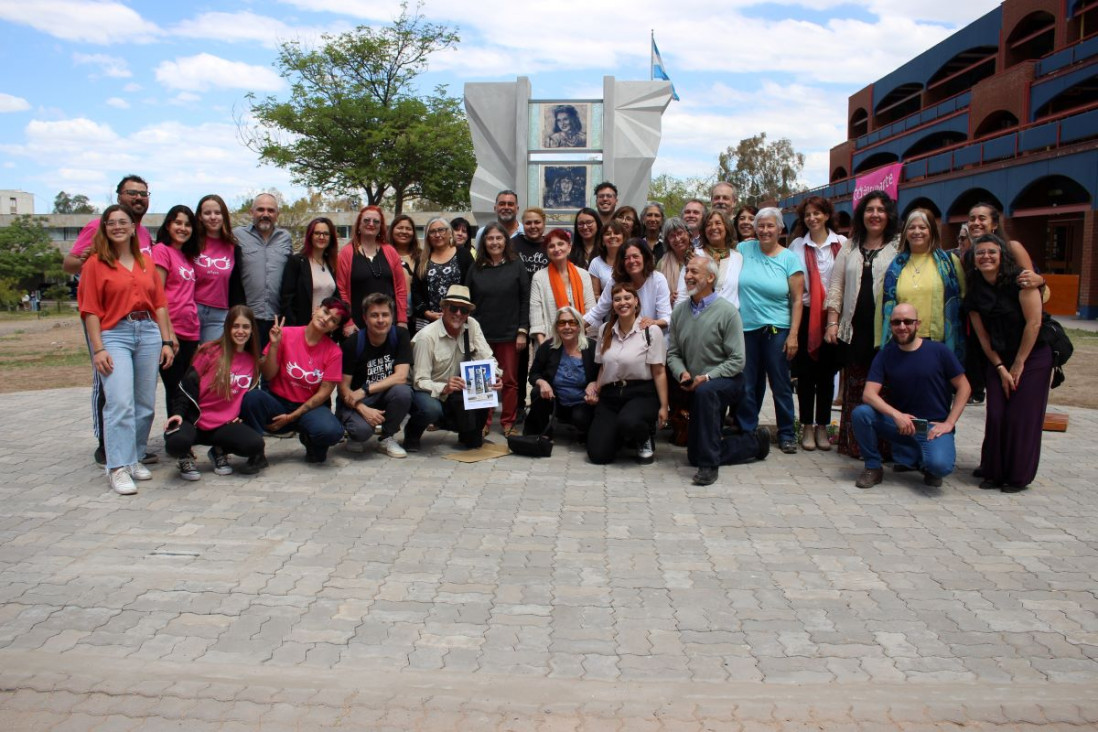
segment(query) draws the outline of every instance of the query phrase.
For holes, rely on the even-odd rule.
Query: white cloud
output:
[[[126,84],[123,88],[123,91],[130,93],[133,93],[141,90],[142,88],[140,84],[135,83],[131,82]]]
[[[23,0],[0,0],[0,19],[29,26],[39,31],[61,39],[103,45],[119,43],[149,43],[161,32],[156,25],[143,19],[138,13],[120,2],[105,2],[90,0],[37,0],[30,2]]]
[[[201,100],[201,95],[191,92],[184,91],[169,100],[169,104],[180,106],[187,106]]]
[[[131,105],[129,102],[122,98],[118,97],[111,97],[106,100],[106,105],[119,109],[129,109]]]
[[[288,24],[276,18],[259,15],[249,11],[236,12],[206,12],[192,19],[182,21],[173,30],[173,35],[209,40],[231,42],[252,42],[268,48],[274,48],[285,41],[298,40],[308,44],[317,43],[323,33],[338,33],[351,29],[350,25],[342,21],[334,23],[329,27],[317,28]]]
[[[214,88],[236,88],[254,91],[278,91],[284,87],[283,81],[273,69],[225,59],[208,53],[202,53],[194,56],[179,58],[173,61],[162,61],[155,71],[156,79],[170,89],[199,92]]]
[[[0,113],[18,112],[28,110],[32,107],[29,102],[23,98],[4,93],[0,93]]]
[[[92,74],[92,77],[103,76],[114,78],[128,78],[132,76],[125,59],[104,54],[95,54],[73,53],[73,62],[78,65],[92,65],[98,67],[98,71]]]

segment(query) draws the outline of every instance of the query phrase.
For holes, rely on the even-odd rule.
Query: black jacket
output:
[[[552,386],[563,352],[564,348],[552,348],[552,339],[547,339],[536,351],[529,373],[529,382],[531,386],[536,386],[536,381],[543,379]],[[581,351],[586,383],[597,381],[600,366],[595,362],[595,353],[596,343],[594,339],[588,339],[587,347]],[[535,398],[540,391],[534,388],[531,393]]]
[[[195,367],[191,365],[188,369],[172,397],[170,416],[179,415],[187,422],[191,424],[196,424],[202,414],[199,405],[200,383],[200,377]],[[249,390],[258,388],[261,380],[255,377]]]
[[[280,292],[280,315],[286,319],[285,326],[306,326],[311,319],[313,309],[312,305],[313,291],[312,272],[309,259],[302,254],[298,253],[290,256],[284,268]],[[335,280],[335,271],[331,275]]]

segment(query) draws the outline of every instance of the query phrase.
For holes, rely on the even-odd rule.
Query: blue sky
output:
[[[97,0],[0,0],[0,185],[34,193],[37,213],[47,213],[58,190],[84,194],[100,207],[113,199],[113,187],[122,174],[136,171],[148,179],[154,195],[151,211],[165,211],[177,202],[192,205],[205,193],[221,193],[231,205],[274,187],[291,199],[305,192],[291,185],[287,172],[264,165],[240,142],[237,121],[248,119],[247,93],[286,95],[286,86],[273,67],[280,40],[317,41],[321,35],[389,21],[399,13],[399,2],[366,0],[221,0],[217,3]],[[535,98],[599,98],[605,74],[626,80],[649,79],[649,36],[652,29],[681,101],[672,103],[663,119],[664,135],[653,173],[706,176],[714,171],[719,151],[763,130],[772,138],[789,137],[808,160],[802,181],[812,186],[826,183],[828,150],[845,138],[847,97],[998,5],[997,0],[784,0],[762,3],[745,0],[629,0],[530,2],[434,0],[421,8],[428,20],[457,26],[463,41],[457,50],[436,56],[421,83],[426,90],[441,82],[459,98],[466,81],[509,81],[520,75],[530,76]]]

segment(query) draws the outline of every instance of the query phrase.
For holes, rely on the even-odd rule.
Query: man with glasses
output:
[[[432,423],[441,428],[457,432],[460,444],[467,448],[479,448],[483,442],[483,429],[487,421],[488,409],[465,410],[463,394],[467,384],[461,375],[460,365],[463,361],[488,360],[492,362],[496,379],[488,386],[497,393],[502,387],[502,380],[498,365],[477,321],[469,316],[475,309],[468,287],[453,284],[442,301],[442,317],[417,333],[413,340],[413,409],[421,413],[418,420],[408,422],[404,430],[404,449],[408,452],[419,452],[422,433],[428,423]]]
[[[128,174],[116,186],[117,202],[132,211],[141,250],[143,254],[151,257],[152,239],[148,230],[140,223],[148,208],[150,194],[145,180],[134,174]],[[87,223],[79,234],[75,243],[63,260],[63,270],[69,275],[79,275],[84,263],[94,251],[93,242],[100,223],[100,217],[96,217]],[[92,367],[92,415],[93,433],[99,443],[94,453],[94,459],[99,464],[105,464],[106,458],[102,434],[102,416],[105,400],[98,372]],[[145,464],[158,463],[158,456],[154,453],[147,453],[140,461]]]
[[[595,188],[595,206],[601,220],[602,225],[605,226],[609,223],[618,204],[618,188],[611,182],[607,181],[603,181]]]
[[[883,470],[877,440],[883,439],[891,443],[896,471],[920,470],[927,486],[940,487],[943,477],[953,472],[955,461],[954,429],[971,392],[963,367],[950,348],[941,343],[919,337],[916,332],[920,322],[915,307],[902,302],[893,309],[890,322],[892,340],[875,356],[868,374],[862,403],[852,413],[853,430],[865,463],[865,469],[855,483],[856,487],[866,489],[883,482]]]
[[[256,196],[251,207],[252,225],[234,227],[233,232],[241,249],[236,262],[247,305],[253,310],[259,331],[261,347],[265,347],[268,341],[268,335],[280,308],[281,283],[285,266],[292,251],[291,236],[287,230],[276,227],[279,212],[277,199],[273,195],[265,193]]]

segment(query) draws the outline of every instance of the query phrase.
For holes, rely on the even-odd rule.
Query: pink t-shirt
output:
[[[278,350],[279,370],[270,382],[270,391],[292,402],[303,403],[316,393],[321,381],[340,382],[342,377],[341,349],[327,336],[322,337],[317,345],[310,347],[305,340],[306,326],[283,328],[281,344]],[[264,353],[269,352],[269,344]]]
[[[200,304],[219,309],[229,309],[229,282],[234,263],[234,249],[232,245],[218,238],[208,237],[203,250],[195,260],[196,284],[195,301]]]
[[[79,257],[85,251],[92,246],[100,221],[100,217],[92,220],[82,229],[70,251],[71,256]],[[136,226],[140,249],[144,254],[151,254],[153,246],[151,235],[144,226]]]
[[[166,271],[164,288],[168,303],[169,317],[177,337],[183,340],[199,340],[200,327],[195,298],[195,270],[190,260],[179,250],[167,244],[159,243],[153,247],[152,258],[156,266]]]
[[[230,370],[231,378],[231,398],[226,400],[213,388],[217,369],[217,361],[220,357],[220,349],[213,348],[196,355],[192,365],[200,375],[199,406],[201,413],[195,426],[204,430],[213,430],[230,422],[239,416],[241,403],[244,395],[251,387],[256,377],[255,362],[251,354],[245,351],[234,354]]]

